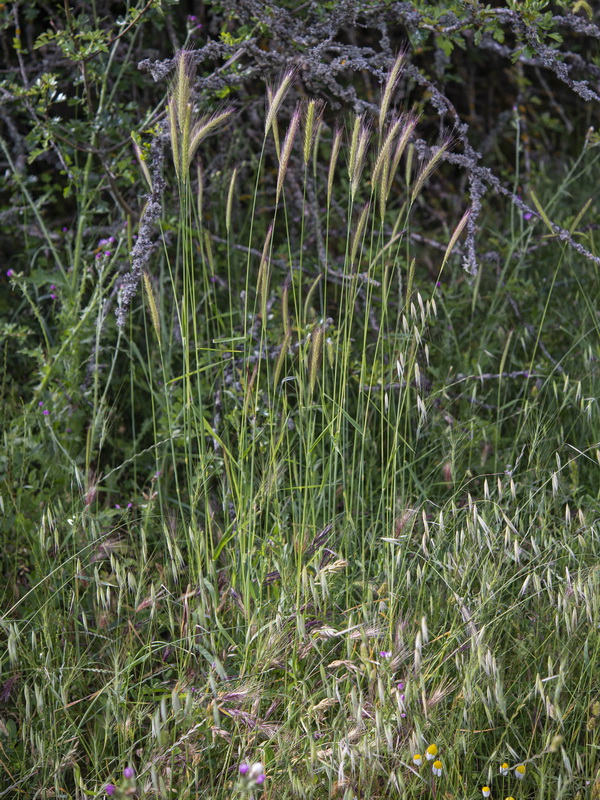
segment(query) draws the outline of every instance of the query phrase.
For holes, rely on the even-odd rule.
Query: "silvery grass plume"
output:
[[[192,160],[201,142],[216,131],[220,126],[230,118],[234,111],[232,107],[224,108],[213,113],[197,117],[191,97],[192,86],[196,70],[196,66],[189,51],[182,50],[177,57],[176,72],[169,97],[167,110],[170,128],[171,143],[175,168],[178,179],[185,185]]]

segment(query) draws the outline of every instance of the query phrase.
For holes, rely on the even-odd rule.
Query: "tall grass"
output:
[[[411,226],[449,142],[443,140],[430,159],[419,164],[409,142],[418,119],[393,109],[390,100],[399,64],[390,75],[377,121],[358,116],[336,131],[322,122],[322,108],[308,101],[284,121],[280,105],[294,75],[269,90],[263,147],[254,164],[232,164],[208,204],[204,171],[188,172],[201,139],[229,120],[230,110],[197,119],[189,95],[193,72],[181,54],[168,100],[174,200],[164,192],[160,242],[143,275],[143,336],[133,312],[108,344],[103,304],[114,283],[101,257],[93,290],[74,274],[78,310],[93,320],[88,345],[109,356],[107,368],[94,371],[83,462],[53,413],[42,419],[33,402],[5,444],[14,479],[3,504],[28,555],[28,590],[8,599],[1,623],[6,645],[1,726],[5,784],[0,796],[84,798],[113,790],[116,796],[199,797],[476,797],[489,785],[493,797],[580,798],[598,793],[600,539],[598,533],[597,315],[590,299],[599,288],[593,266],[551,246],[530,263],[531,231],[515,224],[497,275],[485,265],[476,282],[457,274],[452,255],[469,213],[435,236],[440,255],[433,279],[424,275]],[[35,519],[26,519],[28,479],[39,492],[60,471],[64,496],[46,497]],[[111,418],[119,419],[130,455],[114,463],[118,445]],[[596,161],[588,154],[574,169],[584,184]],[[425,751],[435,743],[442,775],[434,775]],[[514,304],[529,322],[518,329],[507,321]],[[560,306],[559,283],[578,310]],[[73,356],[58,342],[53,345],[58,362]],[[42,432],[29,452],[32,427]]]

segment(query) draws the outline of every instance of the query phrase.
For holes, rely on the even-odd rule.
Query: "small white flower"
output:
[[[440,760],[436,760],[433,764],[432,769],[433,774],[436,776],[441,776],[443,767],[442,763]]]
[[[509,773],[509,767],[508,763],[504,762],[500,767],[500,774],[506,777]]]
[[[515,778],[519,779],[519,780],[524,778],[526,770],[526,768],[524,764],[520,764],[515,767]]]

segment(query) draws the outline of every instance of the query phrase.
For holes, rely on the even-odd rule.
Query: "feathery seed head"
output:
[[[406,50],[402,50],[398,55],[388,76],[383,94],[379,117],[379,129],[382,131],[390,104],[397,86],[401,71],[402,66],[406,57]]]
[[[290,121],[282,147],[279,168],[276,193],[276,202],[278,202],[292,149],[295,137],[299,126],[301,114],[300,106],[297,105]]]
[[[349,175],[351,183],[351,198],[354,200],[359,184],[367,153],[370,136],[370,126],[368,122],[363,123],[361,119],[356,145],[354,143],[354,130],[350,156]]]
[[[177,176],[183,183],[187,183],[187,174],[192,160],[201,142],[232,115],[234,108],[227,108],[203,116],[197,121],[192,101],[192,86],[196,70],[196,66],[189,51],[182,50],[177,56],[176,73],[170,92],[167,109],[174,162]]]
[[[297,69],[293,67],[285,71],[280,84],[276,91],[270,93],[268,110],[265,123],[265,136],[267,135],[273,123],[284,98],[292,83],[297,73]]]
[[[306,106],[305,119],[304,141],[303,148],[303,157],[304,165],[306,166],[310,157],[310,154],[315,141],[320,124],[325,105],[324,101],[311,99]]]
[[[418,176],[411,194],[411,201],[414,201],[428,179],[434,171],[440,164],[443,159],[444,154],[451,148],[454,143],[451,139],[446,139],[441,144],[434,148],[434,152],[430,159],[423,165]]]

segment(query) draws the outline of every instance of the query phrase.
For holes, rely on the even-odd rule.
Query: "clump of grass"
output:
[[[540,358],[540,341],[560,341],[568,319],[558,309],[550,331],[551,289],[536,317],[538,330],[510,334],[504,321],[507,291],[531,298],[509,256],[500,281],[467,284],[446,274],[470,212],[438,239],[434,278],[426,277],[411,228],[445,143],[412,174],[410,143],[418,118],[391,105],[402,60],[392,68],[378,120],[356,115],[348,136],[326,127],[321,108],[309,101],[301,140],[302,107],[295,109],[280,142],[278,116],[293,73],[269,93],[262,151],[250,176],[242,164],[222,174],[222,207],[208,201],[200,168],[196,187],[188,175],[202,139],[226,118],[193,116],[191,67],[182,53],[169,99],[170,136],[180,205],[163,220],[163,248],[143,282],[152,326],[145,335],[121,329],[129,358],[128,385],[112,371],[97,381],[90,438],[105,438],[122,389],[143,397],[139,424],[152,441],[126,461],[83,472],[50,421],[30,413],[26,425],[48,425],[48,440],[81,495],[47,500],[40,523],[28,527],[32,587],[13,597],[0,623],[6,643],[4,695],[15,705],[0,718],[5,751],[17,768],[7,791],[80,795],[107,787],[137,797],[228,797],[265,791],[283,797],[479,796],[481,787],[542,797],[575,796],[597,773],[596,659],[598,646],[600,544],[591,489],[596,472],[593,345],[599,329],[592,307],[583,304],[590,335],[572,329],[570,342],[591,347],[584,376],[565,356],[562,372]],[[597,285],[593,270],[580,276],[571,264],[569,281]],[[255,186],[245,209],[237,186]],[[297,213],[307,220],[297,233],[290,218]],[[310,222],[312,190],[319,215]],[[101,329],[101,292],[95,307]],[[99,503],[109,493],[119,503]]]

